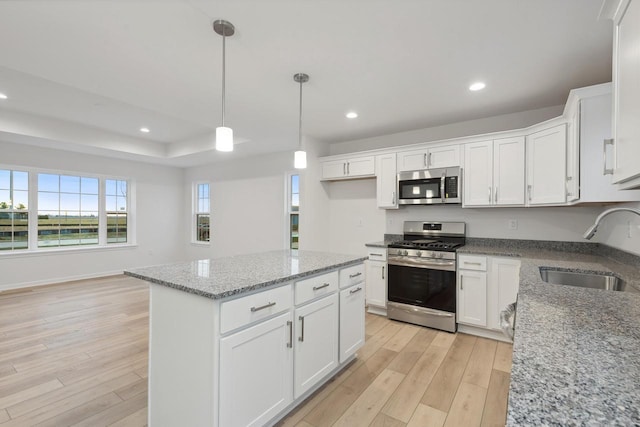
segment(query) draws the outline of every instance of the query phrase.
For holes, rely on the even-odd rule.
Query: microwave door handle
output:
[[[446,172],[443,172],[441,178],[440,189],[441,195],[441,199],[442,203],[445,203],[445,188]]]

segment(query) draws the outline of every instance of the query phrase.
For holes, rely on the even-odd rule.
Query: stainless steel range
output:
[[[403,240],[390,244],[388,248],[388,293],[387,314],[389,318],[452,332],[456,332],[456,249],[465,244],[465,231],[466,227],[464,222],[428,222],[406,221],[403,228]]]

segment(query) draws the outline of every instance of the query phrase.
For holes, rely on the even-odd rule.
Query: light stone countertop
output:
[[[637,258],[626,256],[595,245],[596,250],[583,253],[549,249],[542,245],[535,247],[520,247],[509,245],[486,245],[472,243],[461,248],[457,253],[482,254],[497,256],[516,256],[522,259],[517,307],[507,426],[623,426],[640,425],[640,292],[617,292],[550,284],[541,280],[540,268],[548,267],[569,271],[612,273],[636,288],[640,288],[640,265]],[[625,260],[618,263],[611,256]]]
[[[213,299],[218,299],[321,273],[333,269],[354,265],[364,261],[367,257],[310,251],[282,250],[214,259],[208,259],[125,270],[126,275]]]

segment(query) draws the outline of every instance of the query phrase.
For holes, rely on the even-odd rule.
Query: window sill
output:
[[[129,243],[125,244],[115,244],[98,246],[84,247],[70,247],[50,249],[25,250],[21,251],[9,252],[0,251],[0,259],[7,258],[34,257],[56,255],[68,255],[76,253],[83,253],[98,252],[118,250],[129,250],[137,248],[138,244]]]
[[[211,242],[192,241],[191,244],[193,246],[209,247]]]

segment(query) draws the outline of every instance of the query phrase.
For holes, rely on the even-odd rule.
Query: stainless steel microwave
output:
[[[405,172],[398,173],[398,202],[400,205],[419,204],[442,204],[446,203],[457,204],[461,203],[462,199],[461,187],[462,177],[462,169],[458,167],[433,169]]]

